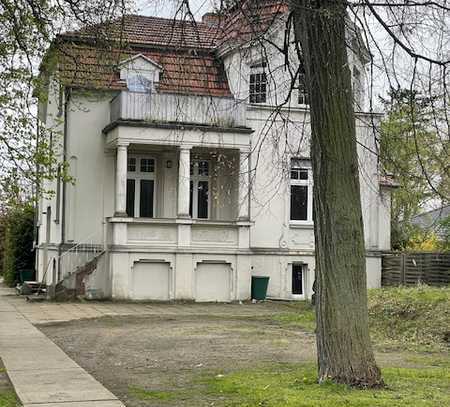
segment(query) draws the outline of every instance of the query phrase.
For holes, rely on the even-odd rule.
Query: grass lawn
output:
[[[0,407],[15,407],[20,406],[20,404],[15,393],[7,375],[1,360],[0,358]]]
[[[317,376],[316,365],[304,365],[274,365],[217,376],[207,381],[209,391],[223,395],[227,400],[224,405],[245,407],[262,406],[285,407],[319,406],[324,407],[347,406],[364,407],[387,406],[391,407],[396,406],[450,406],[450,371],[444,367],[424,368],[383,368],[383,376],[389,387],[382,390],[355,390],[343,385],[338,385],[331,383],[317,384]]]

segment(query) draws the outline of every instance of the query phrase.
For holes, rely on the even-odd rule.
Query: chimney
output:
[[[202,23],[203,23],[209,26],[215,26],[219,25],[220,19],[220,17],[218,13],[212,12],[207,12],[209,13],[205,13],[202,17]]]

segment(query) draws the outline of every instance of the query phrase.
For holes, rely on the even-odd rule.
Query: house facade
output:
[[[286,66],[286,56],[273,44],[283,44],[285,37],[286,5],[268,1],[251,12],[258,17],[258,30],[249,27],[244,15],[232,10],[226,17],[209,14],[199,23],[142,16],[125,16],[119,25],[125,43],[108,47],[102,46],[96,37],[100,28],[67,33],[59,37],[55,44],[58,62],[45,70],[48,80],[48,97],[40,102],[40,119],[46,127],[59,163],[55,181],[43,187],[56,193],[41,199],[38,211],[38,236],[37,249],[38,279],[51,284],[81,285],[85,297],[139,300],[237,301],[250,298],[251,276],[269,276],[268,297],[283,299],[302,299],[311,297],[314,278],[314,240],[312,210],[313,177],[309,151],[309,118],[308,95],[294,50],[288,49],[290,64]],[[366,62],[362,52],[350,49],[359,149],[361,189],[365,233],[368,287],[378,287],[381,280],[381,251],[390,249],[390,185],[381,179],[377,162],[373,123],[380,119],[377,115],[364,113]],[[115,38],[114,24],[107,38]],[[88,273],[85,266],[94,263]],[[69,173],[69,180],[59,175]]]

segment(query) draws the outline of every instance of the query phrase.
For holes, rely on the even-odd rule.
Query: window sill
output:
[[[293,229],[313,229],[314,227],[314,223],[312,222],[302,222],[290,221],[289,223],[289,227]]]

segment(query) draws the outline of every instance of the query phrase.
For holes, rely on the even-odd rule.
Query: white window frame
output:
[[[191,160],[190,166],[192,164],[192,173],[190,176],[190,180],[192,183],[192,218],[195,219],[206,220],[211,218],[211,162],[210,160],[199,158],[195,158]],[[198,218],[198,193],[195,192],[198,191],[198,185],[200,181],[208,181],[208,218]],[[208,176],[203,175],[199,175],[199,166],[198,164],[202,161],[208,162]]]
[[[305,107],[309,107],[310,103],[310,97],[306,83],[306,74],[304,70],[305,69],[301,67],[299,70],[297,94],[297,102],[299,106]],[[307,103],[301,103],[301,97],[303,102],[309,102]]]
[[[313,178],[312,167],[310,159],[304,158],[294,158],[296,157],[290,159],[289,184],[289,224],[294,225],[313,225]],[[290,209],[291,205],[291,186],[307,186],[307,220],[291,220],[291,213]],[[305,170],[308,172],[308,176],[306,180],[296,179],[291,179],[291,171],[296,170],[298,171]]]
[[[268,86],[269,84],[267,72],[266,70],[267,64],[265,61],[261,61],[260,63],[254,64],[250,66],[250,70],[248,78],[248,86],[249,96],[248,100],[250,104],[267,104],[268,96]],[[264,74],[266,79],[265,86],[266,86],[265,91],[265,100],[259,102],[255,101],[251,101],[252,93],[251,95],[250,89],[251,79],[251,75],[257,75],[259,74]],[[262,94],[261,92],[258,94]]]
[[[127,163],[127,180],[131,179],[135,180],[134,213],[134,218],[139,218],[141,217],[136,215],[140,214],[140,184],[141,180],[153,180],[154,184],[153,185],[154,188],[153,193],[153,218],[156,218],[156,206],[157,178],[156,174],[157,170],[157,161],[155,157],[148,155],[144,155],[128,154]],[[154,172],[141,172],[140,167],[140,159],[152,159],[154,162]],[[133,158],[136,160],[136,164],[135,171],[128,171],[128,160]]]

